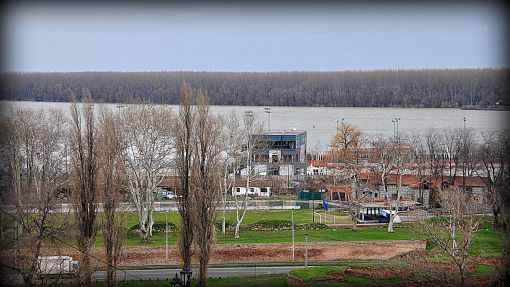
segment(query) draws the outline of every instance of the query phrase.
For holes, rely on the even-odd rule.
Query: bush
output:
[[[254,224],[250,225],[249,230],[253,231],[256,230],[288,230],[292,228],[292,222],[287,220],[262,220],[260,221],[259,221]]]
[[[153,225],[153,231],[156,232],[165,232],[165,223],[157,222],[156,221]],[[176,232],[178,228],[177,227],[174,223],[168,222],[168,228],[169,232]],[[129,228],[130,233],[131,232],[135,232],[139,230],[139,224],[136,224]]]
[[[254,224],[248,226],[247,230],[254,231],[258,231],[262,230],[267,231],[288,230],[292,230],[292,222],[287,220],[261,220]],[[330,228],[326,224],[316,223],[310,223],[308,224],[303,224],[295,225],[295,230],[326,230]]]
[[[298,225],[295,227],[296,229],[305,230],[326,230],[330,228],[325,224],[317,223],[310,223],[308,224],[302,224]]]
[[[226,220],[225,225],[226,230],[233,230],[235,228],[235,224],[232,221]],[[222,220],[218,221],[216,221],[215,226],[217,231],[221,231],[222,229]]]

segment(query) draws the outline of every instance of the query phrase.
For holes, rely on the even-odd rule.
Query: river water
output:
[[[252,106],[211,106],[213,112],[226,115],[234,111],[240,118],[247,109],[252,111],[256,119],[267,129],[269,124],[270,130],[289,130],[294,128],[298,130],[306,130],[308,137],[308,150],[322,150],[326,148],[333,138],[337,124],[341,124],[342,120],[347,123],[358,125],[367,136],[392,136],[394,131],[394,125],[391,119],[400,118],[398,128],[400,133],[415,134],[423,133],[430,128],[439,129],[461,128],[465,127],[472,129],[478,134],[484,131],[504,130],[510,127],[507,122],[510,117],[510,111],[466,110],[451,108],[364,108],[340,107],[274,107]],[[66,112],[70,111],[70,103],[5,101],[0,101],[0,114],[6,114],[10,107],[17,109],[21,108],[26,109],[53,108],[62,110]],[[113,109],[117,108],[117,104],[105,104]],[[175,112],[179,106],[171,105],[169,105]],[[265,113],[265,108],[270,108],[270,113]]]

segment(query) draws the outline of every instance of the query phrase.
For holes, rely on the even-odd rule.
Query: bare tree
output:
[[[478,173],[485,182],[488,190],[488,198],[492,205],[493,220],[494,226],[500,226],[501,223],[506,223],[500,219],[501,210],[501,206],[504,202],[502,199],[507,191],[504,183],[508,178],[510,163],[510,137],[508,133],[502,132],[486,132],[482,134],[482,142],[479,146],[477,153],[483,164],[483,171],[479,172]]]
[[[441,204],[447,212],[446,216],[429,220],[425,219],[421,221],[419,230],[427,235],[431,241],[435,242],[439,247],[453,262],[457,267],[459,272],[456,285],[461,286],[465,286],[467,273],[467,262],[472,241],[478,229],[481,217],[475,216],[474,210],[475,200],[472,195],[467,194],[455,186],[442,191],[441,196]]]
[[[99,123],[98,138],[97,142],[98,146],[98,156],[99,176],[98,178],[100,195],[102,198],[104,217],[101,230],[103,235],[107,262],[107,286],[116,286],[116,269],[120,256],[122,244],[122,220],[119,216],[118,210],[121,199],[120,189],[123,184],[124,170],[124,161],[122,157],[121,136],[118,124],[112,112],[104,107],[102,107],[99,119]]]
[[[194,217],[194,231],[198,248],[199,268],[199,279],[198,286],[206,286],[207,274],[207,267],[212,251],[212,244],[214,237],[216,215],[216,211],[221,191],[221,177],[222,164],[221,154],[224,149],[223,145],[222,128],[223,123],[222,119],[211,114],[205,93],[201,90],[198,90],[196,122],[193,140],[195,155],[194,153],[192,168],[192,197],[195,208]]]
[[[378,137],[373,140],[371,144],[372,144],[377,162],[377,164],[374,171],[380,173],[381,177],[381,182],[383,186],[384,191],[387,195],[388,191],[388,187],[387,180],[389,175],[393,168],[392,161],[392,157],[393,143],[389,140],[383,137]]]
[[[390,202],[390,217],[388,225],[388,232],[394,232],[393,228],[396,216],[398,215],[401,197],[402,185],[402,180],[403,176],[407,171],[411,165],[415,162],[416,156],[416,149],[406,144],[407,140],[405,135],[398,134],[398,141],[396,145],[393,145],[394,150],[393,155],[393,165],[397,176],[396,189],[395,199],[393,201],[393,196]],[[392,206],[393,205],[395,209],[393,213]],[[404,142],[404,145],[401,143]]]
[[[224,147],[225,145],[224,154],[224,159],[223,166],[224,170],[223,174],[222,193],[221,199],[222,203],[222,233],[226,234],[226,204],[229,192],[235,187],[236,179],[236,171],[238,170],[239,164],[238,156],[240,149],[239,141],[237,137],[240,133],[240,128],[238,119],[234,111],[226,119],[224,127]]]
[[[424,139],[426,147],[426,152],[428,161],[427,165],[428,169],[428,175],[432,177],[436,177],[443,173],[444,165],[442,158],[443,154],[442,152],[445,147],[441,146],[444,141],[443,137],[441,133],[433,129],[429,129],[424,135],[425,139]]]
[[[450,179],[450,185],[454,185],[457,175],[459,171],[461,156],[463,146],[462,145],[464,136],[464,132],[459,129],[451,129],[447,130],[443,130],[444,150],[444,156],[447,160],[446,167],[448,170],[448,175]]]
[[[44,111],[20,110],[12,113],[2,126],[3,142],[7,158],[10,158],[8,168],[11,174],[11,181],[8,195],[16,207],[13,217],[15,224],[14,237],[12,242],[14,246],[14,261],[8,262],[2,258],[3,264],[19,272],[27,285],[35,284],[34,280],[37,274],[38,258],[44,245],[52,241],[52,237],[62,233],[67,226],[67,220],[61,218],[55,211],[55,206],[59,193],[67,180],[64,168],[64,158],[66,122],[62,112],[54,110]],[[25,143],[30,143],[33,153],[28,153]],[[26,165],[28,156],[30,156],[30,166]],[[15,177],[14,172],[18,173]]]
[[[361,153],[367,141],[359,127],[342,121],[340,128],[338,128],[335,136],[331,144],[329,154],[331,159],[346,166],[347,174],[343,175],[344,179],[352,181],[353,195],[346,197],[351,215],[352,223],[352,231],[357,231],[357,223],[361,207],[359,200],[365,197],[359,192],[367,187],[360,182],[360,174],[363,169],[363,164],[361,160]],[[339,180],[337,170],[333,174],[333,183],[335,188]]]
[[[429,167],[428,166],[429,160],[427,152],[426,135],[414,134],[409,137],[409,146],[411,147],[411,151],[415,159],[415,166],[411,169],[415,170],[414,174],[417,176],[419,183],[419,190],[418,201],[425,205],[426,201],[424,198],[424,190],[423,188],[425,181],[430,180],[428,174]]]
[[[243,118],[244,124],[240,131],[238,138],[239,142],[243,144],[241,155],[240,153],[239,159],[245,162],[246,168],[246,174],[245,184],[246,192],[240,196],[234,196],[234,200],[236,211],[235,238],[240,238],[240,227],[246,213],[249,199],[250,199],[248,192],[251,186],[251,179],[259,173],[253,166],[253,155],[255,149],[264,149],[264,143],[260,138],[256,136],[262,129],[261,125],[256,122],[252,112],[250,111],[246,111]]]
[[[136,105],[127,105],[121,110],[119,119],[123,151],[127,176],[127,188],[132,203],[136,209],[138,218],[140,239],[148,242],[148,237],[152,235],[154,200],[154,194],[157,186],[164,177],[163,173],[168,170],[171,162],[170,157],[173,146],[173,138],[170,131],[172,120],[170,111],[165,108],[147,104],[140,104]]]
[[[191,194],[191,186],[190,179],[192,167],[192,159],[194,152],[193,137],[196,113],[193,104],[193,91],[190,85],[183,82],[180,89],[180,102],[179,113],[174,125],[175,147],[175,163],[180,182],[180,187],[177,193],[177,201],[178,209],[181,219],[179,246],[180,255],[183,262],[183,268],[189,268],[191,267],[192,245],[194,236],[193,231],[193,204]]]
[[[78,230],[78,246],[82,254],[81,262],[79,270],[80,274],[80,284],[87,286],[91,286],[91,278],[92,272],[91,268],[90,255],[91,248],[95,240],[97,232],[97,227],[95,223],[97,212],[97,178],[98,174],[97,157],[98,153],[96,141],[97,137],[95,125],[94,108],[90,101],[90,95],[86,89],[84,95],[85,102],[79,106],[74,100],[71,109],[71,129],[70,133],[71,159],[71,180],[75,205],[75,213]]]

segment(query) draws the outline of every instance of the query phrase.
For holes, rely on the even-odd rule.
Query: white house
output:
[[[251,172],[252,172],[251,176],[266,176],[267,174],[267,166],[265,165],[255,164],[252,168]],[[240,174],[242,177],[246,177],[248,174],[248,168],[243,168],[242,170],[241,168]]]
[[[271,191],[271,187],[250,187],[248,191],[246,187],[233,187],[232,190],[232,195],[235,196],[244,195],[246,194],[250,196],[266,197],[270,197]]]

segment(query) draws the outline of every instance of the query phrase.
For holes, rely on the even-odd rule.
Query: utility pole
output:
[[[295,240],[294,223],[294,206],[292,209],[292,259],[294,263],[295,257]]]
[[[398,123],[401,118],[394,118],[392,121],[394,125],[394,137],[397,142],[399,137],[398,132]]]
[[[314,217],[315,219],[315,207],[314,203],[315,201],[312,197],[312,220],[313,224],[315,222]]]
[[[168,210],[166,210],[165,213],[165,243],[166,241],[165,250],[165,262],[168,263]]]
[[[305,233],[305,267],[306,269],[308,265],[307,250],[308,246],[307,245],[308,239],[307,241],[308,233]]]

